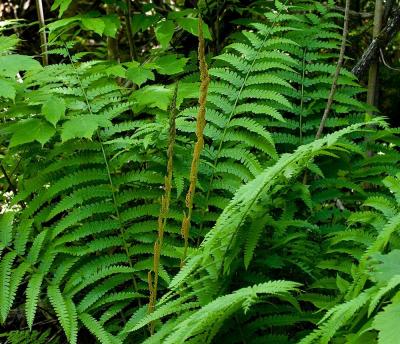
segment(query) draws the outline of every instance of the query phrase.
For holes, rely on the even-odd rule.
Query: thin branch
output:
[[[379,53],[379,50],[384,48],[394,37],[400,30],[400,8],[396,8],[392,13],[392,14],[389,18],[387,23],[378,36],[379,37],[374,38],[368,47],[364,52],[362,56],[355,66],[353,67],[352,72],[359,79],[368,69],[371,64]]]
[[[42,0],[36,0],[36,5],[38,20],[39,21],[40,35],[41,46],[42,56],[43,65],[48,65],[49,61],[48,61],[47,40],[45,29],[44,30],[45,24],[43,5]]]
[[[0,163],[0,168],[4,176],[8,183],[10,188],[13,192],[15,195],[17,192],[17,190],[15,186],[7,172],[4,167],[2,163]]]
[[[131,4],[131,0],[126,0],[127,10],[125,16],[126,28],[128,41],[131,61],[132,60],[137,60],[137,55],[133,38],[132,28],[131,19],[132,8]]]
[[[358,17],[362,19],[366,19],[373,18],[374,16],[374,14],[370,12],[358,12],[353,10],[349,10],[349,16],[356,17]],[[345,8],[339,6],[335,6],[334,9],[339,10],[337,11],[345,12]]]
[[[383,52],[381,48],[380,50],[380,56],[382,61],[384,65],[384,66],[391,70],[398,72],[400,72],[400,68],[396,68],[389,65],[386,60]]]
[[[377,55],[370,67],[369,72],[368,80],[367,99],[367,103],[373,106],[376,104],[376,94],[378,78],[378,72],[379,68],[378,61],[378,57]],[[383,7],[383,0],[376,0],[375,3],[374,26],[373,27],[373,38],[378,37],[382,27]],[[367,115],[367,119],[373,114],[368,112]]]
[[[346,0],[344,20],[344,24],[343,29],[341,46],[339,56],[331,88],[328,98],[325,110],[321,120],[320,125],[315,137],[317,140],[321,137],[324,127],[332,106],[335,93],[337,88],[337,84],[340,72],[343,65],[345,49],[346,47],[346,42],[348,33],[349,17],[350,4],[350,0]]]

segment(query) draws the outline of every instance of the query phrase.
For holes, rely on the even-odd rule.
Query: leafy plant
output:
[[[84,341],[105,343],[395,343],[396,314],[399,310],[398,285],[400,176],[397,129],[389,127],[381,116],[367,121],[365,114],[375,110],[363,102],[364,90],[350,71],[348,58],[340,72],[330,114],[322,138],[314,138],[329,96],[339,52],[341,16],[333,1],[322,3],[310,0],[250,2],[246,8],[238,1],[198,3],[197,9],[177,2],[106,1],[97,3],[54,1],[50,17],[40,36],[50,38],[40,50],[48,57],[44,66],[21,49],[22,41],[8,30],[25,24],[5,23],[0,40],[0,192],[3,200],[0,210],[0,319],[4,329],[0,336],[10,343],[79,343]],[[243,16],[226,23],[217,22],[234,14]],[[234,31],[229,36],[222,33],[227,27]]]

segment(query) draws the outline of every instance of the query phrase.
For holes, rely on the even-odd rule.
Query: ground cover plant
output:
[[[312,343],[397,344],[400,319],[400,160],[395,93],[399,59],[396,34],[400,29],[400,9],[395,1],[316,1],[312,0],[240,1],[153,1],[25,0],[0,3],[0,342],[15,343]]]

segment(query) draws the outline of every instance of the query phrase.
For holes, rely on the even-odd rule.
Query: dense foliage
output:
[[[351,72],[352,61],[342,55],[347,40],[348,6],[345,17],[334,1],[227,1],[222,12],[220,1],[178,2],[83,1],[55,0],[46,19],[38,12],[40,45],[21,40],[32,25],[11,18],[0,22],[0,170],[0,305],[1,337],[7,343],[302,343],[397,344],[400,307],[400,201],[399,130],[392,127],[373,105],[365,103],[365,89]],[[19,8],[10,2],[0,6],[0,13]]]

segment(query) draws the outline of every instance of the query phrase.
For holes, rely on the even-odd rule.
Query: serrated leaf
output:
[[[187,58],[179,58],[175,55],[166,55],[159,58],[155,61],[154,62],[154,66],[158,73],[165,75],[172,75],[183,72],[185,66],[189,59]]]
[[[16,95],[16,91],[11,82],[6,80],[0,79],[0,97],[8,98],[14,100]]]
[[[18,44],[19,40],[16,35],[12,35],[10,36],[0,36],[0,52],[6,52],[14,49],[14,47]]]
[[[23,144],[35,141],[37,141],[43,145],[50,140],[50,139],[55,133],[55,128],[47,122],[36,118],[21,121],[21,122],[13,126],[12,129],[13,135],[10,142],[10,147],[14,147]]]
[[[148,80],[153,80],[154,82],[155,78],[153,73],[151,70],[144,68],[140,66],[136,66],[138,67],[133,67],[129,68],[126,72],[126,77],[133,82],[139,86],[139,87]]]
[[[151,86],[146,86],[136,91],[132,94],[131,98],[133,102],[133,107],[135,112],[139,112],[146,107],[155,108],[159,108],[166,111],[169,105],[172,94],[172,90],[160,85],[149,85]]]
[[[26,291],[26,316],[28,325],[31,330],[32,328],[33,322],[37,308],[38,301],[41,287],[44,275],[41,273],[34,273],[29,280],[28,285]]]
[[[72,2],[72,0],[55,0],[52,6],[51,5],[51,10],[55,10],[55,9],[59,8],[59,19],[63,14],[63,13],[67,10],[69,6]]]
[[[155,30],[156,37],[158,41],[161,45],[163,49],[167,48],[173,36],[175,27],[174,23],[170,20],[160,22],[156,27]]]
[[[105,29],[105,22],[100,18],[94,18],[86,17],[82,17],[81,21],[85,29],[86,28],[88,30],[92,30],[96,33],[100,35],[102,35]]]
[[[121,25],[121,23],[119,17],[115,14],[109,14],[111,15],[102,16],[101,19],[104,23],[105,24],[104,31],[104,35],[115,38],[118,31]]]
[[[379,331],[378,338],[378,344],[392,344],[398,342],[399,332],[400,307],[400,303],[395,304],[391,304],[385,307],[383,311],[377,314],[374,319],[372,327]]]
[[[185,18],[180,18],[176,19],[177,22],[179,26],[180,26],[186,31],[196,36],[198,36],[198,18],[187,17]],[[207,39],[212,39],[210,31],[207,25],[203,21],[203,30],[204,38]]]
[[[111,75],[119,77],[125,78],[126,74],[126,70],[125,69],[122,65],[118,64],[119,65],[115,65],[108,68],[106,70],[107,75]]]
[[[13,212],[7,212],[5,213],[0,215],[0,241],[3,245],[5,247],[9,246],[11,243],[13,235],[12,228],[13,230],[13,222],[15,213]]]
[[[52,96],[43,104],[42,109],[42,113],[49,122],[55,126],[56,126],[57,122],[65,115],[66,107],[64,99],[54,96]]]
[[[38,69],[42,68],[41,67],[40,63],[29,56],[15,54],[0,56],[0,75],[11,77],[15,77],[19,71],[28,71]]]
[[[10,295],[10,287],[11,273],[12,265],[16,256],[16,252],[8,252],[0,261],[0,307],[1,319],[4,324],[7,317],[9,309]]]
[[[107,127],[111,125],[111,122],[103,117],[95,115],[80,115],[82,116],[75,117],[69,120],[63,124],[61,135],[62,142],[64,142],[74,138],[86,138],[90,139],[96,130],[100,127]]]

